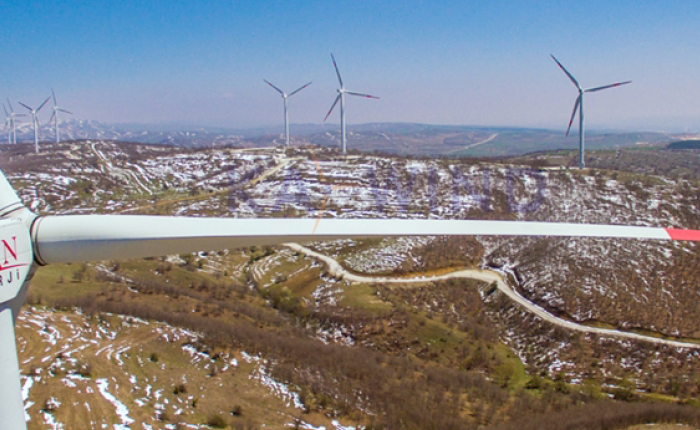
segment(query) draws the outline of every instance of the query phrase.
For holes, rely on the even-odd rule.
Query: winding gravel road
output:
[[[553,324],[571,330],[587,333],[594,333],[602,335],[638,340],[675,347],[700,349],[700,344],[691,342],[672,340],[612,329],[592,327],[559,318],[534,304],[509,287],[500,273],[489,270],[471,269],[461,270],[446,274],[435,276],[420,276],[407,278],[364,276],[351,273],[345,269],[334,259],[296,243],[285,243],[287,247],[318,259],[327,264],[330,273],[353,282],[372,283],[406,283],[429,282],[455,278],[466,278],[491,283],[495,282],[499,290],[528,311]]]

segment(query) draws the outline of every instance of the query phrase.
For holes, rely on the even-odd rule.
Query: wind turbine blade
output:
[[[57,110],[65,113],[73,115],[73,113],[67,110],[60,108],[57,109]]]
[[[54,90],[55,89],[51,88],[52,94],[54,105],[55,106],[57,106],[57,103]]]
[[[615,87],[631,83],[631,81],[624,81],[626,82],[621,82],[603,86],[584,90],[586,92],[594,92],[609,88]]]
[[[332,112],[334,108],[340,99],[341,98],[341,94],[339,94],[336,98],[330,109],[327,114],[325,118],[324,117],[324,122],[325,122]]]
[[[48,122],[51,123],[56,116],[56,111],[54,110]]]
[[[233,219],[214,219],[175,217],[100,215],[79,215],[75,216],[51,216],[39,219],[33,232],[36,243],[36,254],[43,263],[131,258],[174,254],[204,250],[234,248],[255,245],[274,244],[300,240],[314,240],[315,219],[288,219],[283,223],[270,219],[251,220]]]
[[[3,364],[0,368],[0,379],[3,383],[2,404],[0,407],[0,414],[2,412],[3,428],[27,429],[24,414],[24,402],[22,396],[22,388],[19,377],[20,371],[20,366],[18,361],[16,345],[13,313],[11,308],[4,306],[0,308],[0,339],[2,339],[2,346],[0,349],[0,360]]]
[[[10,102],[9,98],[7,98],[8,106],[10,108],[10,112],[14,113],[14,111]]]
[[[21,102],[17,102],[21,105],[27,109],[31,112],[32,110],[32,108],[31,108],[25,104]]]
[[[672,240],[671,233],[662,228],[628,226],[537,222],[459,220],[299,219],[285,219],[283,223],[278,219],[198,218],[154,216],[108,215],[68,215],[40,217],[32,225],[32,238],[35,244],[35,259],[43,264],[148,257],[217,249],[227,249],[284,243],[345,238],[428,235],[478,235],[641,238]]]
[[[274,85],[268,81],[264,79],[263,79],[266,83],[277,91],[282,95],[284,96],[285,95],[284,92]]]
[[[47,97],[47,98],[36,110],[37,113],[41,110],[46,103],[51,99],[51,97]]]
[[[551,53],[550,55],[559,66],[574,84],[578,88],[580,89],[580,86],[576,79],[573,76]]]
[[[290,93],[288,97],[290,97],[295,94],[307,87],[313,82],[310,82],[297,89],[291,93]]]
[[[371,98],[375,99],[379,99],[379,97],[371,95],[359,93],[353,92],[345,91],[346,94],[348,94],[361,97]]]
[[[332,53],[331,54],[331,55],[336,73],[339,80],[340,86],[342,88],[344,88],[344,85],[335,59]]]
[[[6,116],[9,116],[9,114],[7,110],[7,109],[3,103],[3,108]]]
[[[573,111],[569,122],[565,136],[569,137],[568,136],[569,132],[578,109],[580,104],[581,95],[579,95],[576,100],[575,103]]]

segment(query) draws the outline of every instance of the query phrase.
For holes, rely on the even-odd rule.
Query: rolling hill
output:
[[[651,421],[697,422],[698,410],[673,403],[696,404],[700,361],[697,309],[698,252],[695,245],[594,239],[428,237],[305,243],[307,251],[287,247],[253,248],[90,265],[57,265],[38,269],[18,331],[30,429],[73,424],[67,413],[75,407],[82,422],[147,428],[219,425],[237,428],[280,427],[467,428],[520,425],[558,412],[562,417],[600,417],[626,425]],[[670,171],[664,176],[647,171],[675,151],[591,151],[592,164],[634,155],[637,164],[580,171],[558,167],[541,170],[532,167],[537,159],[551,167],[562,154],[542,154],[515,160],[421,159],[363,154],[340,158],[336,150],[318,146],[272,149],[219,148],[194,149],[94,140],[66,142],[35,156],[28,145],[1,148],[0,166],[28,206],[41,213],[127,213],[244,217],[329,217],[541,220],[696,228],[700,223],[697,181]],[[467,279],[428,281],[426,277],[477,267],[500,274],[514,292],[560,320],[690,342],[686,348],[615,337],[573,332],[529,312],[491,284]],[[311,255],[311,250],[333,258],[350,274],[391,279],[354,282]]]

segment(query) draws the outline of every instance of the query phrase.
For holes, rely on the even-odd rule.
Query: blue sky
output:
[[[76,113],[76,118],[113,122],[170,122],[237,127],[276,125],[282,121],[282,100],[261,79],[266,78],[288,92],[312,80],[312,85],[289,100],[291,123],[321,123],[334,98],[337,84],[329,53],[334,52],[347,88],[380,96],[381,100],[348,99],[348,123],[403,122],[566,128],[577,91],[548,55],[552,52],[587,88],[630,79],[633,84],[589,95],[586,100],[587,123],[594,127],[631,129],[700,131],[700,3],[696,1],[462,1],[248,1],[136,1],[18,0],[1,2],[0,97],[38,106],[55,88],[59,104]],[[336,113],[328,121],[338,123]]]

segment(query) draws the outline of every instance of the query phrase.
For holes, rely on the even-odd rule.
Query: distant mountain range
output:
[[[561,130],[503,127],[488,127],[407,123],[372,123],[348,126],[348,148],[365,152],[381,152],[405,155],[434,156],[505,157],[539,151],[562,149],[578,149],[578,138],[574,135],[567,138]],[[191,147],[217,147],[231,145],[246,147],[262,147],[283,144],[283,130],[281,126],[244,129],[187,126],[176,124],[108,124],[87,120],[70,120],[60,123],[61,140],[96,139]],[[587,135],[587,148],[594,149],[617,148],[635,146],[661,146],[671,141],[688,138],[684,136],[649,132],[598,132],[590,131]],[[339,126],[332,124],[294,124],[292,128],[291,142],[295,145],[309,143],[331,147],[340,145]],[[17,129],[18,141],[33,142],[33,132],[29,124],[21,124]],[[53,126],[41,125],[40,130],[40,141],[52,141],[54,137]],[[0,141],[7,141],[8,132],[0,133]]]

